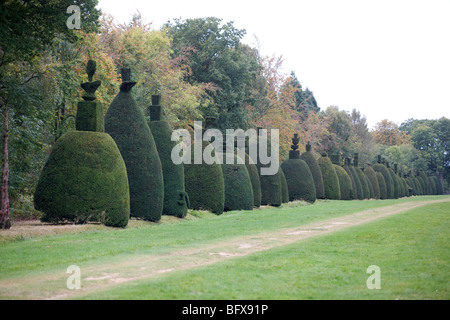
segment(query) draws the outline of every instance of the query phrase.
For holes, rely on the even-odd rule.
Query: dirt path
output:
[[[422,206],[442,202],[448,202],[448,199],[416,202],[409,202],[363,211],[349,215],[301,226],[246,236],[237,237],[226,242],[219,242],[159,255],[134,255],[125,259],[122,257],[108,263],[85,266],[81,268],[81,290],[67,290],[66,282],[70,275],[64,269],[59,273],[33,275],[24,278],[4,280],[0,280],[0,297],[27,299],[68,299],[107,289],[122,283],[159,277],[175,271],[186,270],[221,262],[234,257],[242,257],[254,253],[282,246],[303,240],[315,236],[328,234],[354,226],[370,222],[385,217],[401,213]]]

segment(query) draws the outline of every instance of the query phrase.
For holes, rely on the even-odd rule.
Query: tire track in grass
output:
[[[0,281],[0,297],[11,299],[69,299],[104,290],[125,283],[164,276],[173,272],[187,270],[222,262],[230,258],[243,257],[258,252],[286,245],[312,237],[324,235],[393,215],[403,213],[412,209],[431,204],[450,201],[450,199],[408,202],[362,211],[348,215],[316,222],[305,225],[268,232],[233,238],[225,243],[220,241],[204,245],[163,254],[137,255],[132,255],[125,258],[122,256],[112,260],[108,263],[85,265],[80,265],[81,271],[81,290],[69,290],[66,285],[69,275],[66,270],[56,273],[3,280]]]

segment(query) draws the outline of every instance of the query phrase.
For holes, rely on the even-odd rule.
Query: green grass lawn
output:
[[[262,299],[450,299],[450,278],[449,203],[426,206],[364,225],[354,227],[329,235],[316,237],[280,248],[253,254],[247,257],[233,259],[221,264],[173,274],[159,279],[121,286],[103,293],[87,296],[88,299]],[[365,272],[370,265],[380,266],[381,276],[381,290],[368,290],[366,282],[369,275]]]
[[[111,290],[87,296],[87,298],[158,299],[373,299],[429,299],[450,299],[448,283],[449,269],[448,220],[449,202],[423,207],[398,215],[329,235],[316,237],[293,244],[216,264],[187,271],[177,271],[155,279],[120,285]],[[139,222],[125,229],[115,229],[101,227],[93,231],[27,238],[21,237],[0,241],[0,280],[22,279],[64,271],[70,265],[88,266],[112,263],[139,255],[167,253],[229,240],[234,237],[257,234],[292,227],[305,225],[314,222],[399,203],[421,201],[428,199],[448,199],[448,196],[428,196],[395,200],[375,201],[320,201],[313,205],[301,203],[290,203],[280,208],[267,208],[244,212],[231,212],[220,216],[192,211],[189,219],[179,220],[171,218],[170,223],[156,223]],[[369,265],[378,265],[381,269],[382,290],[368,290],[366,286],[367,277],[366,270]]]

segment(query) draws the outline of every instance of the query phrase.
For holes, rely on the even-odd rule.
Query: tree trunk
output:
[[[9,115],[7,103],[6,102],[1,106],[3,113],[3,135],[4,139],[3,162],[2,182],[1,193],[1,202],[0,225],[0,229],[9,229],[11,225],[9,217],[9,213],[10,209],[9,204],[9,189],[8,191],[9,183],[9,121]]]

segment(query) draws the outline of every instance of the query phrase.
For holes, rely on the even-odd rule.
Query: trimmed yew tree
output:
[[[344,165],[344,169],[349,175],[354,183],[353,188],[354,195],[354,199],[358,199],[360,200],[364,199],[363,194],[361,183],[359,178],[354,168],[351,164],[351,159],[349,158],[345,158]]]
[[[162,214],[184,218],[187,214],[189,203],[189,197],[185,190],[184,169],[183,164],[175,165],[171,158],[172,149],[176,146],[176,142],[171,140],[172,133],[172,129],[168,122],[164,119],[164,110],[160,103],[161,99],[160,95],[152,95],[152,106],[149,107],[150,120],[148,123],[154,139],[161,163],[162,167],[164,191],[164,198]]]
[[[324,189],[325,199],[340,200],[341,196],[339,181],[338,177],[331,161],[326,153],[322,153],[322,154],[318,161],[323,178]]]
[[[289,192],[287,183],[286,178],[282,169],[280,167],[279,171],[280,175],[280,179],[282,196],[282,203],[288,203],[289,201]]]
[[[105,131],[110,134],[116,143],[124,160],[127,170],[130,193],[130,204],[131,216],[150,221],[159,221],[162,214],[164,198],[164,188],[161,162],[158,153],[152,133],[142,112],[138,107],[131,93],[132,87],[137,83],[130,81],[130,69],[122,69],[122,82],[119,93],[112,102],[105,116]]]
[[[383,199],[387,199],[387,194],[386,185],[384,177],[382,173],[378,171],[376,171],[377,182],[378,182],[380,193],[380,199],[385,200]]]
[[[259,156],[256,162],[260,179],[261,191],[261,205],[267,205],[276,207],[281,206],[282,202],[282,191],[280,173],[279,169],[276,174],[270,175],[261,175],[261,168],[267,167],[271,166],[263,164],[259,161]],[[270,140],[267,140],[267,147],[268,155],[270,158],[270,151],[271,149]],[[258,150],[260,150],[259,145],[259,139],[258,142]]]
[[[92,82],[92,78],[95,72],[95,62],[89,60],[87,70],[89,82],[81,85],[86,91],[83,97],[84,101],[79,103],[76,124],[76,129],[85,131],[74,131],[64,134],[55,144],[41,173],[34,196],[34,204],[36,209],[43,212],[42,222],[55,223],[62,222],[85,223],[89,221],[101,222],[108,226],[117,227],[124,227],[128,224],[130,213],[130,203],[129,188],[126,167],[124,161],[116,144],[109,134],[103,132],[103,117],[95,100],[95,92],[99,85],[100,81]]]
[[[184,164],[185,180],[185,189],[189,196],[190,209],[199,210],[206,210],[218,215],[222,214],[224,210],[225,200],[225,193],[224,178],[221,165],[217,163],[209,164],[205,163],[203,159],[202,164]],[[202,153],[211,144],[206,141],[202,141]],[[195,142],[191,147],[191,159],[194,159]],[[215,151],[213,151],[211,156],[215,156]]]
[[[316,191],[316,197],[319,199],[324,199],[325,195],[324,194],[324,189],[323,178],[322,173],[320,167],[316,158],[311,150],[311,146],[309,142],[308,142],[306,146],[306,152],[302,153],[300,157],[301,160],[305,161],[309,168],[311,173]]]
[[[376,175],[376,173],[373,169],[369,163],[365,168],[364,171],[364,173],[367,177],[372,187],[373,191],[373,197],[376,199],[380,199],[380,189]]]
[[[312,203],[316,201],[316,189],[314,184],[314,180],[309,167],[306,162],[300,159],[300,151],[298,150],[298,145],[299,139],[297,133],[292,140],[293,142],[289,155],[289,159],[285,160],[281,165],[282,172],[283,172],[286,179],[289,201],[302,200]]]
[[[359,155],[360,154],[356,153],[354,155],[354,162],[353,160],[354,169],[358,177],[361,184],[362,192],[362,199],[369,199],[370,197],[370,190],[365,176],[359,166]]]
[[[377,163],[373,165],[373,169],[377,172],[380,172],[383,176],[385,182],[386,194],[386,198],[383,199],[392,199],[394,195],[393,184],[391,176],[386,167],[382,162],[380,154],[378,157],[378,161]]]

